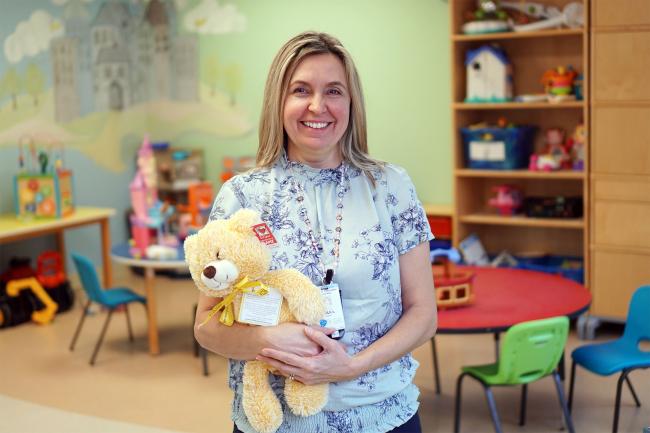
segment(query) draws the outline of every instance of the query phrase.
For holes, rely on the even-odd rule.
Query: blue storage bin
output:
[[[461,133],[464,145],[465,163],[468,168],[479,169],[495,169],[506,170],[528,168],[530,156],[533,152],[536,127],[524,125],[514,127],[502,128],[497,127],[475,128],[461,128]]]
[[[578,257],[546,255],[541,257],[527,258],[517,257],[518,263],[517,268],[532,270],[554,274],[557,274],[582,284],[584,281],[584,263],[582,258]]]
[[[430,245],[430,250],[439,249],[447,249],[451,248],[452,244],[451,240],[441,239],[433,239],[429,241]]]

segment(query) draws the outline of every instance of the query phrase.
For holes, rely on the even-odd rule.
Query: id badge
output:
[[[329,336],[334,339],[339,339],[344,336],[345,328],[345,322],[343,313],[339,287],[337,283],[331,283],[319,287],[326,308],[326,312],[324,318],[320,320],[320,326],[335,329],[336,331]]]
[[[269,287],[267,295],[260,295],[253,293],[243,293],[238,318],[238,322],[255,325],[266,326],[273,326],[278,324],[282,301],[283,299],[281,293],[276,289]]]

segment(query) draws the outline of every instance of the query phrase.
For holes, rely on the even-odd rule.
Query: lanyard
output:
[[[291,175],[291,183],[297,191],[296,200],[300,207],[298,214],[307,227],[308,233],[315,256],[319,258],[319,266],[323,276],[323,280],[324,284],[329,284],[333,276],[334,270],[338,268],[340,252],[340,239],[342,230],[343,212],[343,205],[342,201],[345,194],[345,189],[344,182],[347,178],[347,165],[343,162],[341,177],[337,187],[337,208],[336,223],[333,240],[334,244],[334,257],[335,261],[332,269],[325,270],[322,260],[319,256],[324,250],[323,246],[318,243],[315,238],[313,229],[305,204],[306,193],[303,187],[300,183],[296,182],[292,165],[290,165]],[[322,233],[320,237],[322,241],[326,235]]]

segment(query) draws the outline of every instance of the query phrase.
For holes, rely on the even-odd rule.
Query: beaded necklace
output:
[[[324,247],[317,242],[314,235],[313,227],[309,218],[305,203],[306,194],[302,185],[295,180],[295,175],[292,162],[289,163],[291,174],[290,181],[293,187],[297,190],[296,201],[300,207],[298,211],[299,216],[307,227],[310,240],[315,256],[319,258],[318,263],[323,276],[323,280],[325,284],[330,284],[333,273],[338,267],[340,252],[340,239],[342,230],[343,212],[343,205],[342,201],[346,191],[344,181],[347,180],[347,166],[344,162],[342,165],[341,178],[337,188],[337,208],[336,223],[333,240],[334,244],[334,261],[332,269],[326,269],[320,257]],[[325,235],[323,232],[320,239],[324,239]]]

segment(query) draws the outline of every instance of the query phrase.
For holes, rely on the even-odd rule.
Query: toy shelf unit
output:
[[[472,234],[477,234],[489,255],[495,256],[504,250],[513,255],[545,254],[583,258],[586,270],[589,256],[588,153],[589,144],[588,41],[589,1],[560,0],[481,2],[474,0],[449,1],[451,29],[452,104],[454,184],[453,242],[455,246]],[[537,16],[524,16],[520,9],[535,4]],[[489,9],[480,12],[484,4]],[[490,3],[497,6],[490,10]]]

